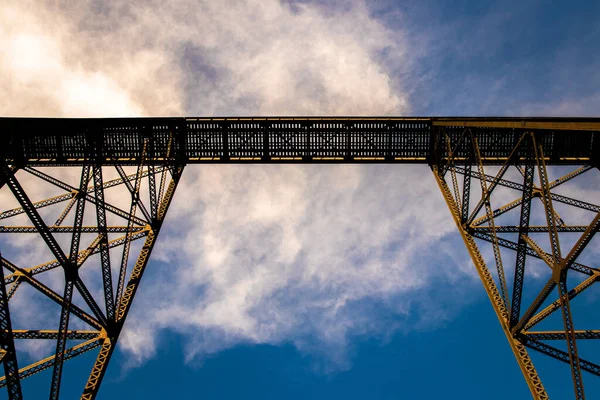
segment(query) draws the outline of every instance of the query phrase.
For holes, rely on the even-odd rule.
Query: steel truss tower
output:
[[[564,362],[570,370],[576,399],[584,399],[583,373],[600,376],[600,367],[578,351],[578,343],[600,338],[600,331],[575,320],[577,300],[600,280],[600,268],[587,262],[590,251],[599,251],[592,240],[600,225],[600,199],[584,199],[586,182],[595,181],[600,163],[600,119],[481,118],[229,118],[54,119],[0,118],[0,259],[0,354],[5,374],[0,380],[10,399],[22,399],[21,380],[49,369],[49,399],[59,399],[64,362],[87,352],[97,353],[81,399],[95,399],[185,165],[208,163],[415,163],[429,164],[534,399],[549,398],[527,351],[532,350]],[[27,342],[51,342],[52,356],[32,361]],[[39,310],[35,316],[18,314],[30,309]]]

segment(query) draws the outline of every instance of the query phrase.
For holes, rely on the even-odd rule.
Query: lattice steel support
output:
[[[120,166],[107,166],[103,163],[85,164],[76,171],[59,169],[47,171],[27,166],[23,168],[20,177],[14,173],[19,169],[0,159],[0,179],[5,187],[3,193],[12,192],[19,206],[10,210],[0,210],[0,234],[37,234],[41,244],[56,258],[33,266],[21,267],[5,258],[11,252],[4,252],[1,258],[0,323],[0,354],[6,375],[0,378],[0,388],[6,386],[10,399],[21,399],[21,380],[45,370],[50,370],[50,400],[60,398],[64,362],[77,356],[100,348],[82,395],[83,400],[95,398],[124,325],[127,316],[183,171],[183,165],[171,156],[171,146],[177,133],[171,135],[164,157],[164,165],[145,165],[145,155],[152,139],[147,137],[141,144],[142,158],[134,172],[129,174]],[[20,287],[28,286],[58,307],[59,321],[55,322],[47,317],[48,329],[32,326],[21,329],[28,320],[19,317],[19,308],[9,307],[10,300],[21,295]],[[15,348],[15,341],[29,339],[54,341],[54,353],[22,368],[17,367],[18,352]],[[67,192],[34,202],[29,196],[32,186],[43,193],[61,190]],[[49,285],[43,276],[62,270],[63,286]],[[114,277],[111,267],[110,254],[119,251],[120,263]],[[88,271],[97,267],[102,282],[90,280]],[[79,179],[76,185],[68,182],[76,173]],[[29,219],[31,226],[23,226],[24,215]],[[103,180],[107,173],[112,173],[115,179]],[[20,225],[10,224],[14,218],[20,218]],[[10,239],[2,245],[11,248]],[[160,188],[155,187],[157,179],[161,181]],[[138,251],[139,239],[145,239]],[[123,236],[111,239],[108,234]],[[142,191],[148,191],[149,196],[142,196]],[[122,206],[124,199],[129,199],[126,206]],[[101,144],[91,138],[90,143]]]
[[[435,157],[436,163],[431,165],[433,173],[497,316],[534,399],[546,399],[548,395],[525,348],[527,347],[568,364],[571,370],[575,399],[585,399],[582,371],[600,376],[600,366],[581,357],[577,347],[577,340],[592,340],[600,338],[597,330],[576,330],[572,312],[574,299],[600,279],[600,269],[582,264],[579,258],[600,227],[600,210],[597,205],[584,201],[568,198],[555,192],[556,188],[593,169],[588,165],[584,165],[550,182],[547,164],[549,158],[544,153],[542,144],[546,139],[544,132],[514,130],[513,149],[500,168],[493,174],[486,172],[478,146],[479,136],[466,127],[462,135],[451,137],[441,128],[435,133],[438,152],[445,151],[449,158]],[[542,260],[547,268],[537,273],[548,275],[547,281],[539,293],[533,292],[523,282],[528,279],[525,272],[532,259]],[[505,276],[506,260],[501,257],[500,248],[513,250],[517,253],[512,287],[508,287]],[[587,225],[568,224],[569,217],[560,217],[553,206],[556,201],[584,211],[583,217],[566,209],[564,213],[573,219],[587,219]],[[533,327],[544,321],[558,310],[562,311],[563,324],[549,329],[531,331]],[[455,165],[453,154],[458,150],[471,155],[478,170]],[[561,234],[579,232],[580,236],[565,257],[561,251]],[[491,203],[498,203],[496,197],[504,199],[509,190],[516,190],[517,198],[494,209]],[[546,340],[564,340],[567,352],[545,343]],[[567,276],[571,273],[579,274],[579,283],[569,290]],[[543,212],[532,215],[532,202],[538,198]],[[523,183],[505,175],[514,166]],[[495,262],[495,268],[488,267],[483,254],[490,254]],[[480,191],[471,190],[476,186],[469,183],[474,179],[480,180]],[[463,178],[463,192],[460,194],[457,175]],[[510,241],[505,235],[516,234],[518,242]],[[543,243],[539,233],[547,233],[547,243]],[[535,294],[534,300],[525,305],[523,298],[530,298]],[[507,225],[507,221],[519,220],[519,225]],[[469,206],[469,197],[476,205],[472,210]],[[529,225],[535,217],[538,225]],[[522,315],[520,311],[524,305],[527,311]],[[499,187],[503,187],[504,192],[497,194]],[[491,244],[491,248],[481,247],[486,243]],[[483,240],[480,246],[475,239]],[[523,296],[529,289],[530,296]],[[462,140],[465,135],[471,140]]]
[[[148,233],[142,249],[136,261],[123,294],[119,299],[115,322],[104,341],[85,387],[82,399],[89,400],[94,399],[98,392],[102,378],[105,373],[127,315],[130,309],[135,292],[138,290],[141,279],[147,265],[152,249],[154,246],[161,226],[172,199],[183,169],[181,166],[174,169],[172,178],[166,191],[164,196],[158,205],[156,221],[152,230]]]
[[[477,246],[474,239],[463,227],[460,222],[460,213],[446,182],[440,176],[438,172],[437,166],[433,166],[433,173],[451,212],[451,213],[478,273],[502,327],[530,389],[534,399],[548,399],[545,389],[525,348],[520,342],[511,336],[508,324],[508,313],[505,305],[495,283]]]

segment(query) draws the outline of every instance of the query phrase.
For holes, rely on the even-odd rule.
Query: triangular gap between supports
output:
[[[98,253],[91,256],[81,267],[79,271],[79,277],[92,295],[97,304],[102,311],[105,317],[107,316],[104,288],[102,268],[100,254]],[[81,302],[86,306],[86,310],[88,310],[92,316],[91,311],[82,298],[80,298]],[[113,276],[112,281],[113,291],[114,289],[114,278]]]
[[[494,223],[498,230],[503,226],[519,226],[520,220],[520,204],[514,208],[507,211],[495,217],[494,218]],[[488,226],[489,222],[486,222],[478,226]],[[499,206],[503,206],[509,202],[504,203]],[[504,232],[499,231],[499,234],[502,234]],[[513,200],[517,198],[514,196]],[[496,209],[500,207],[496,207]]]
[[[493,211],[522,196],[522,191],[499,184],[493,190],[489,200]],[[475,174],[471,180],[470,203],[470,209],[471,213],[482,198],[481,184],[478,173],[478,169],[474,165],[473,170]],[[487,178],[483,178],[489,191],[491,187],[493,180],[501,168],[498,166],[484,166],[484,172]],[[484,205],[475,216],[474,221],[486,215],[486,210]],[[517,184],[522,186],[523,180],[522,176],[517,176],[515,180],[508,179]],[[460,183],[459,187],[461,191],[461,197],[465,195],[462,191],[463,174],[457,174],[457,177],[460,176]],[[507,180],[506,176],[511,169],[510,167],[502,179]],[[448,176],[446,181],[450,182],[450,176]],[[518,206],[516,209],[521,210]]]
[[[64,270],[62,266],[58,265],[52,269],[39,273],[35,274],[34,278],[45,284],[58,293],[62,294],[62,290],[64,290]],[[71,243],[72,237],[72,233],[55,233],[53,235],[65,253],[68,253]],[[81,236],[80,251],[84,251],[94,240],[97,236],[97,233],[82,233]],[[44,264],[53,260],[53,256],[49,253],[46,258],[33,265],[27,265],[27,268]],[[39,246],[46,245],[42,242]]]
[[[527,236],[537,244],[543,251],[551,256],[552,254],[552,249],[551,244],[549,238],[549,234],[546,232],[530,232]],[[528,244],[528,248],[532,248]]]
[[[600,315],[597,311],[597,306],[600,299],[600,283],[595,283],[584,291],[571,301],[571,312],[573,317],[574,325],[576,330],[600,330]],[[580,357],[587,359],[598,364],[597,354],[600,354],[600,339],[589,340],[591,339],[581,340],[576,341]],[[568,280],[568,288],[571,289],[577,284],[577,279],[571,279],[571,276],[575,277],[580,274],[570,273]]]
[[[546,227],[548,226],[548,222],[543,202],[538,198],[534,197],[531,202],[530,217],[530,226],[539,226]],[[546,232],[546,236],[548,235]]]
[[[60,317],[61,306],[51,300],[26,282],[23,282],[10,300],[9,305],[13,330],[50,329],[57,329]],[[55,349],[56,344],[55,340],[46,340],[33,344],[27,343],[27,340],[15,340],[20,369],[28,364],[36,361],[53,353]]]
[[[597,213],[593,211],[587,210],[557,201],[553,201],[553,207],[555,211],[560,217],[559,224],[562,222],[567,226],[586,226],[590,223]],[[598,195],[600,195],[600,191],[599,189]]]
[[[71,398],[75,399],[80,398],[82,392],[86,381],[93,366],[99,351],[99,347],[77,356],[64,362],[62,382],[61,383],[61,398],[67,399]],[[69,341],[67,346],[72,347],[79,343]],[[86,341],[76,341],[83,344]]]
[[[113,286],[115,286],[117,281],[122,260],[122,257],[124,246],[122,243],[121,245],[111,248],[109,251],[110,262],[112,274]],[[123,237],[125,234],[109,234],[109,242]],[[130,254],[129,261],[132,257],[136,258],[138,254],[134,248],[130,248]],[[145,236],[141,236],[141,237],[131,242],[132,246],[137,242],[143,243]],[[129,262],[128,260],[128,265],[130,265]]]
[[[69,200],[73,199],[73,191],[68,189],[69,186],[75,190],[79,189],[82,168],[78,167],[68,167],[66,168],[36,168],[36,170],[68,186],[64,188],[59,187],[31,173],[24,171],[26,175],[19,181],[30,199],[34,204],[40,201],[46,201],[52,199],[53,204],[49,206],[41,207],[36,208],[38,212],[48,226],[54,225],[64,212],[66,216],[59,219],[64,219],[63,225],[72,225],[73,215],[74,209],[67,206],[75,204]],[[57,195],[61,199],[56,199]]]
[[[559,235],[560,239],[561,247],[563,254],[563,258],[567,257],[569,253],[580,238],[583,232],[561,232]],[[594,247],[592,243],[596,240],[592,238],[592,242],[587,245],[584,249],[582,253],[576,260],[576,262],[584,264],[590,267],[594,267],[599,268],[600,266],[596,259],[590,258],[590,257],[594,252]],[[597,240],[595,243],[598,244]]]
[[[39,204],[35,207],[37,211],[48,226],[52,226],[58,223],[63,226],[72,226],[73,224],[76,199],[73,196],[73,192],[61,189],[31,174],[27,174],[20,182],[24,187],[24,189],[30,199],[35,205],[40,202],[44,202],[44,207]],[[25,213],[21,213],[7,219],[2,219],[2,224],[7,226],[12,225],[30,226],[31,224]],[[86,204],[86,212],[84,218],[84,225],[93,225],[92,214],[88,210],[94,211],[95,207],[90,200]],[[68,175],[77,176],[81,174],[81,168],[66,168],[72,171]],[[11,208],[7,204],[3,204],[3,211],[7,211],[16,208],[21,208],[18,204]],[[72,186],[76,189],[80,186],[78,181]],[[56,193],[60,196],[55,197]]]
[[[598,196],[598,191],[600,191],[600,172],[594,170],[587,172],[585,178],[576,178],[555,188],[551,189],[551,192],[559,196],[563,196],[580,201],[591,204],[597,207],[600,207],[600,200]]]
[[[600,259],[600,233],[596,233],[592,240],[590,242],[585,248],[577,259],[577,262],[593,267],[600,270],[600,262],[597,261]]]
[[[33,202],[50,198],[55,196],[64,194],[69,192],[64,189],[39,177],[32,174],[24,169],[19,169],[15,176],[25,191]],[[79,181],[81,174],[81,167],[56,168],[46,167],[32,167],[36,170],[68,185],[77,188],[79,185]],[[17,207],[20,205],[17,202]],[[7,191],[11,191],[6,188]]]
[[[502,247],[500,249],[506,277],[509,293],[510,293],[509,300],[512,301],[512,295],[514,282],[515,268],[515,263],[516,253],[514,250]],[[509,240],[514,242],[517,238],[518,234],[512,234],[508,235],[502,235]]]
[[[65,284],[65,278],[64,269],[60,266],[56,267],[58,268],[51,269],[34,275],[33,278],[48,287],[60,296],[62,297],[63,295]],[[24,283],[28,281],[23,280]]]
[[[518,165],[513,165],[508,168],[508,169],[504,175],[503,179],[509,181],[522,185],[524,180],[523,171],[524,173],[524,166],[522,165],[516,166]],[[514,193],[518,193],[517,191]]]
[[[552,271],[544,261],[540,259],[531,256],[527,256],[524,283],[524,288],[522,296],[522,313],[524,313],[528,307],[542,290],[552,275]],[[514,255],[513,257],[513,265],[514,263]],[[525,305],[525,309],[523,309],[523,305]]]
[[[565,165],[566,166],[560,165],[554,165],[552,166],[548,166],[547,169],[549,182],[551,182],[562,177],[563,176],[577,169],[578,167],[571,166]]]
[[[52,253],[38,233],[29,233],[27,234],[19,234],[18,236],[14,234],[0,234],[0,251],[2,251],[2,257],[14,264],[21,269],[25,269],[55,259]],[[13,272],[4,275],[7,277]]]
[[[504,206],[518,198],[521,198],[523,194],[522,191],[516,190],[515,189],[500,185],[498,185],[494,190],[490,198],[490,203],[493,211],[497,209]],[[510,211],[516,210],[520,210],[520,207],[516,207],[516,208]]]
[[[123,184],[121,184],[116,186],[105,189],[104,194],[105,202],[119,208],[127,214],[130,213],[132,201],[132,195],[128,188]],[[116,215],[108,210],[106,212],[108,226],[109,225],[115,225],[126,226],[128,221],[126,218]],[[144,205],[150,214],[149,201],[147,195],[141,192],[140,193],[140,200]],[[139,206],[138,206],[134,215],[139,219],[142,220],[146,219]],[[139,226],[138,221],[133,224]],[[148,178],[142,178],[142,182],[147,179]],[[132,187],[136,181],[132,181]]]
[[[85,301],[77,288],[75,288],[73,292],[72,303],[84,311],[89,315],[95,318],[95,315]],[[69,322],[69,329],[89,330],[94,329],[98,329],[91,326],[78,318],[74,315],[71,315]],[[88,289],[92,294],[97,304],[103,309],[103,301],[96,295],[95,297],[91,288],[88,287]]]
[[[127,263],[127,269],[125,275],[125,284],[126,286],[130,276],[131,272],[135,264],[142,249],[144,243],[144,239],[142,239],[131,242],[129,255]]]
[[[96,227],[98,226],[96,205],[90,201],[87,201],[85,208],[85,212],[82,225],[85,226]],[[71,226],[73,223],[73,215],[71,215],[71,218],[66,220],[62,225],[67,225]],[[92,192],[92,198],[94,196]]]
[[[553,200],[553,205],[559,212],[566,213],[570,213],[575,219],[572,224],[576,221],[581,224],[582,220],[578,216],[584,218],[588,213],[595,214],[595,211],[584,210],[578,207],[560,201],[560,197],[566,197],[566,201],[572,199],[578,202],[584,202],[595,206],[600,210],[600,170],[592,169],[551,189],[551,191],[555,196]],[[564,220],[568,220],[570,215],[566,214]],[[579,168],[571,168],[571,170],[576,170]],[[593,218],[593,214],[591,217],[587,216],[587,218]],[[549,172],[553,169],[549,167]]]

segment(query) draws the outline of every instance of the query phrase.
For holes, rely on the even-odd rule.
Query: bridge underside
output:
[[[586,183],[597,177],[600,157],[600,119],[419,118],[242,118],[36,119],[0,118],[0,200],[0,234],[2,273],[0,289],[0,355],[6,375],[0,378],[0,387],[6,387],[10,398],[22,398],[22,379],[49,369],[50,400],[59,398],[64,362],[87,352],[97,352],[88,381],[83,386],[83,399],[95,399],[185,165],[197,163],[423,163],[430,167],[473,262],[534,398],[549,398],[528,354],[529,349],[562,361],[570,371],[576,399],[584,398],[583,376],[600,374],[600,367],[578,350],[578,342],[600,339],[600,331],[575,320],[573,310],[600,278],[600,269],[593,263],[594,235],[600,227],[600,208],[594,191],[586,190]],[[52,355],[33,361],[27,353],[30,341],[51,343]],[[24,326],[23,310],[37,310],[41,304],[45,314],[33,321],[41,326]],[[23,258],[23,243],[27,243],[28,256]]]
[[[139,165],[142,160],[147,164],[161,165],[176,162],[181,164],[208,163],[420,163],[430,164],[450,158],[446,146],[438,146],[433,159],[440,129],[455,143],[467,128],[479,138],[479,147],[483,164],[502,164],[507,158],[523,130],[544,131],[541,141],[547,165],[589,163],[596,164],[600,158],[600,119],[549,119],[539,118],[519,119],[497,118],[314,118],[153,118],[119,119],[38,119],[0,118],[0,149],[6,160],[16,164],[37,165],[79,165],[93,162],[105,165]],[[460,147],[454,150],[452,159],[455,164],[470,163],[467,149]],[[512,162],[522,162],[524,155],[522,151]],[[143,144],[148,138],[150,143],[145,149]]]

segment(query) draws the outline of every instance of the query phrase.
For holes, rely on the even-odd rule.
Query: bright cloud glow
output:
[[[389,76],[385,66],[379,60],[380,51],[392,52],[397,60],[402,60],[405,50],[401,33],[391,31],[369,16],[366,6],[358,1],[350,7],[326,9],[310,4],[285,5],[276,0],[219,2],[178,0],[173,2],[115,3],[65,3],[44,7],[32,1],[10,1],[0,6],[3,56],[0,61],[1,87],[5,95],[0,106],[4,115],[89,116],[159,115],[272,114],[348,114],[405,114],[408,109],[407,96],[398,90],[401,84]]]
[[[369,15],[364,2],[356,1],[334,6],[270,1],[191,2],[182,0],[170,2],[121,3],[67,2],[41,4],[31,1],[9,1],[0,6],[0,44],[5,51],[0,63],[3,115],[72,117],[166,115],[399,115],[408,113],[407,95],[402,92],[402,83],[390,75],[381,53],[394,54],[394,65],[400,65],[406,50],[401,31],[391,31]],[[398,205],[401,183],[428,170],[363,169],[351,167],[317,168],[221,168],[188,169],[168,219],[172,222],[154,256],[164,261],[149,268],[177,268],[180,273],[161,277],[162,269],[150,274],[122,338],[121,347],[143,361],[155,352],[157,328],[179,329],[188,340],[188,359],[201,357],[240,342],[269,343],[292,341],[300,348],[325,347],[336,365],[345,364],[345,348],[348,335],[391,333],[382,321],[369,318],[369,308],[384,302],[392,314],[408,314],[412,305],[396,297],[425,286],[429,279],[410,265],[415,249],[438,236],[426,232],[407,234],[406,227],[420,217],[405,203]],[[415,186],[414,204],[422,198],[439,208],[439,198],[425,194],[435,188]],[[60,273],[47,282],[60,293]],[[445,213],[443,208],[428,216],[434,224]],[[38,200],[48,194],[33,186],[31,194]],[[383,175],[375,186],[369,185],[374,173]],[[160,292],[160,304],[150,299]],[[31,354],[39,350],[36,346],[27,349]],[[16,260],[26,264],[27,256]]]
[[[446,206],[436,191],[428,169],[423,167],[289,166],[207,166],[187,169],[183,186],[179,188],[154,259],[159,260],[152,274],[160,279],[147,280],[144,292],[140,294],[131,324],[135,328],[124,342],[126,348],[142,359],[149,355],[145,341],[135,341],[141,331],[160,332],[159,328],[169,328],[185,335],[189,340],[186,353],[188,359],[205,356],[237,343],[278,343],[292,341],[298,348],[325,352],[335,368],[346,367],[348,339],[363,335],[384,336],[398,329],[417,329],[433,322],[442,323],[452,314],[454,303],[448,307],[436,302],[430,287],[432,280],[471,280],[460,268],[455,270],[452,249],[440,243],[440,239],[453,230]],[[468,262],[463,257],[462,264],[468,268]],[[430,254],[435,245],[437,254]]]

